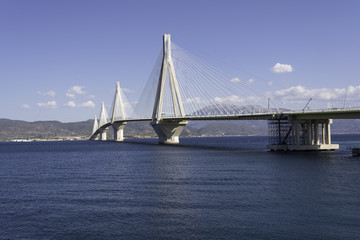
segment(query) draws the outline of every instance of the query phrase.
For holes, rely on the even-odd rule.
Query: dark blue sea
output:
[[[145,140],[127,140],[123,143],[109,142],[84,141],[10,143],[0,143],[0,239],[360,239],[360,157],[353,157],[346,147],[360,144],[360,135],[335,135],[332,142],[340,144],[340,150],[329,152],[269,152],[265,149],[267,137],[182,138],[180,146],[169,146],[157,145],[155,139]]]

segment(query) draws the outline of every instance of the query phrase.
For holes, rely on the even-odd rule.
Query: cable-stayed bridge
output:
[[[268,149],[273,150],[331,150],[338,149],[339,145],[331,143],[331,127],[332,119],[360,119],[360,108],[309,110],[293,111],[277,107],[270,98],[246,84],[211,66],[188,52],[179,46],[171,42],[170,35],[166,34],[163,37],[163,49],[157,60],[146,85],[136,106],[132,108],[121,89],[118,81],[116,85],[116,89],[110,118],[107,113],[103,102],[99,119],[95,116],[91,140],[106,140],[106,133],[110,125],[114,130],[114,140],[119,141],[124,141],[123,132],[127,122],[138,121],[149,121],[159,138],[159,143],[166,144],[179,144],[179,137],[183,129],[189,121],[202,120],[268,120],[269,142]]]

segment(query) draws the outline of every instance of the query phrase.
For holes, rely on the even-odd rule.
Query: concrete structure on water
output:
[[[152,115],[145,118],[137,119],[131,119],[126,115],[119,81],[116,85],[116,91],[112,111],[112,116],[111,120],[107,115],[104,104],[102,103],[99,121],[95,117],[93,130],[91,140],[106,140],[106,133],[110,125],[114,128],[114,141],[123,141],[124,137],[123,130],[127,123],[133,121],[149,121],[159,138],[159,144],[178,144],[180,135],[189,120],[268,120],[269,138],[269,144],[267,148],[272,151],[311,151],[334,150],[339,148],[339,144],[332,144],[331,139],[331,129],[332,119],[360,119],[360,109],[336,109],[296,111],[287,111],[281,112],[277,110],[272,112],[269,107],[266,112],[253,112],[252,110],[248,112],[210,115],[186,114],[184,108],[178,82],[172,57],[170,35],[166,33],[163,37],[163,50],[161,62],[161,68],[157,84],[156,93],[153,105]],[[167,104],[171,106],[172,116],[163,116],[164,92],[165,84],[170,90],[170,96],[168,95]],[[183,89],[188,86],[179,86]],[[194,99],[200,99],[196,95]]]
[[[298,119],[297,115],[292,116],[290,115],[284,115],[279,118],[272,120],[268,120],[269,138],[269,144],[267,148],[272,151],[297,151],[314,150],[318,151],[323,150],[334,150],[339,148],[339,144],[331,144],[331,130],[330,126],[332,123],[332,119]]]
[[[169,34],[165,34],[163,37],[163,53],[162,64],[160,73],[152,116],[151,125],[157,134],[159,138],[159,144],[179,144],[179,137],[184,127],[186,126],[187,122],[186,120],[179,121],[173,120],[163,120],[162,109],[163,105],[164,89],[166,79],[166,74],[168,74],[170,83],[172,104],[173,109],[175,117],[185,117],[185,114],[181,97],[177,80],[175,72],[171,55],[171,40]]]

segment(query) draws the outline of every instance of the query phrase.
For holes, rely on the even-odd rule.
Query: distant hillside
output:
[[[267,135],[267,129],[265,128],[260,128],[248,125],[238,124],[231,124],[224,122],[218,122],[220,123],[213,122],[215,123],[211,123],[207,124],[199,129],[196,129],[196,133],[200,136],[233,136],[235,135],[240,136],[263,135]]]
[[[73,138],[86,139],[90,136],[93,124],[93,120],[79,122],[63,123],[56,121],[42,121],[30,122],[6,119],[0,119],[0,141],[7,141],[15,139],[69,139]],[[189,123],[183,131],[182,136],[186,137],[209,136],[254,135],[263,135],[267,133],[265,121],[207,121],[195,122],[189,122]],[[123,131],[126,138],[141,138],[158,137],[148,122],[129,122]],[[113,135],[113,130],[109,127],[108,136],[109,140]]]
[[[15,139],[25,139],[29,138],[34,139],[36,138],[41,139],[50,138],[73,137],[84,137],[88,136],[92,129],[93,121],[91,120],[80,122],[66,123],[62,123],[58,121],[42,121],[30,122],[15,120],[4,119],[0,119],[0,141]]]
[[[56,121],[43,121],[29,122],[17,120],[0,119],[0,141],[7,141],[15,139],[49,139],[53,140],[60,139],[70,139],[74,138],[81,139],[88,139],[91,133],[93,124],[93,120],[89,120],[80,122],[64,123]],[[240,136],[267,135],[267,121],[252,120],[240,121],[233,120],[229,121],[190,121],[180,136],[186,137],[209,136]],[[141,138],[158,137],[148,122],[129,122],[123,131],[126,138]],[[337,134],[360,134],[360,120],[334,120],[332,127],[332,133]],[[111,127],[108,132],[109,140],[114,135]]]

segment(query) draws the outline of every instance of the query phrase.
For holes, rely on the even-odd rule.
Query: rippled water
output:
[[[265,151],[266,137],[184,138],[180,146],[158,146],[155,140],[132,140],[128,143],[77,141],[73,142],[0,143],[0,239],[360,239],[360,157],[352,157],[346,146],[360,144],[360,135],[334,136],[332,141],[341,144],[341,150],[332,152],[304,152],[300,153],[282,152],[269,152]]]

